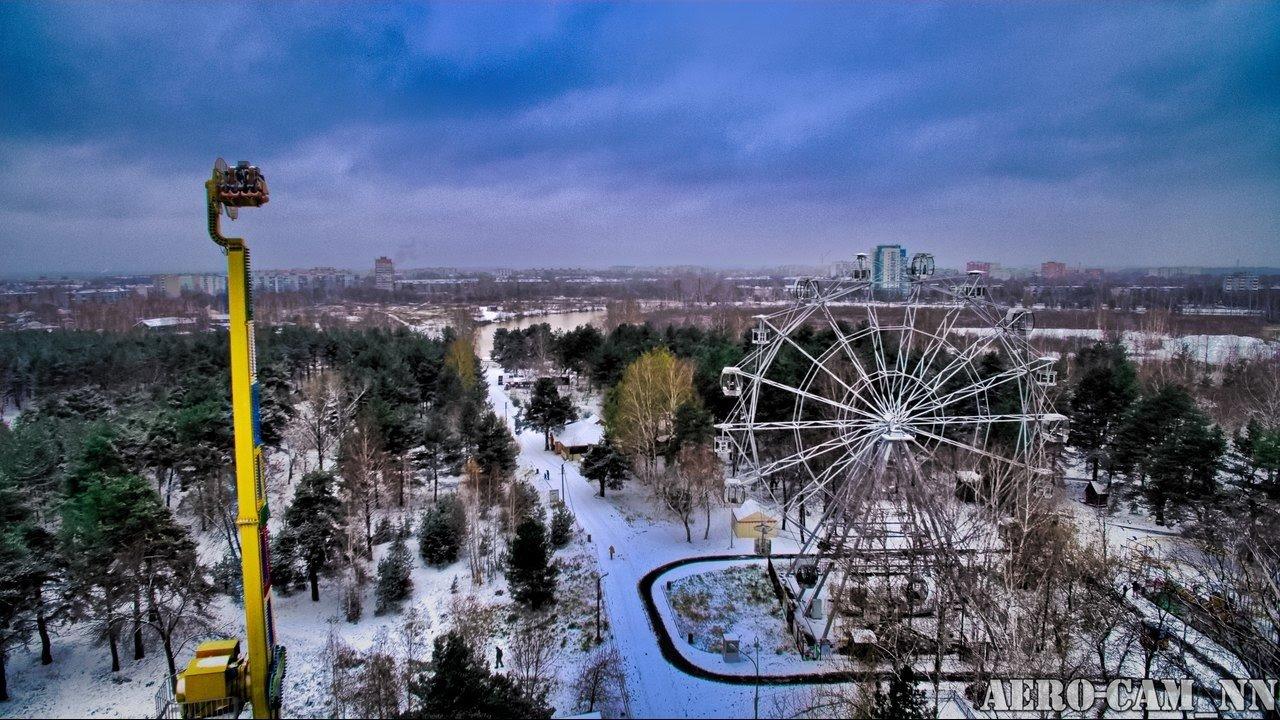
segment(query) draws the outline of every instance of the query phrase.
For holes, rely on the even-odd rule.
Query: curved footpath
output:
[[[795,685],[826,684],[855,681],[862,681],[886,677],[887,673],[880,671],[834,671],[777,675],[773,674],[751,675],[726,674],[709,670],[694,663],[679,651],[653,598],[653,587],[659,577],[676,568],[692,564],[742,560],[747,561],[759,561],[761,556],[750,554],[736,554],[689,557],[666,563],[651,570],[640,579],[638,588],[663,657],[673,666],[690,676],[721,683],[740,685],[768,684],[773,685]],[[971,681],[975,678],[972,672],[950,671],[942,673],[941,681]],[[795,554],[778,554],[775,558],[794,558]]]

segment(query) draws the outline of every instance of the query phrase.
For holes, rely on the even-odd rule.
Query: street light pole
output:
[[[596,611],[595,616],[596,638],[596,644],[598,645],[602,642],[601,627],[601,600],[602,596],[601,589],[601,580],[609,574],[605,573],[603,574],[597,574],[596,583]]]
[[[760,646],[758,636],[753,640],[754,656],[752,658],[755,671],[755,682],[753,706],[753,719],[759,720],[759,689],[760,683],[759,652]]]
[[[566,497],[565,480],[565,464],[563,461],[560,468],[560,472],[561,496],[562,498]]]

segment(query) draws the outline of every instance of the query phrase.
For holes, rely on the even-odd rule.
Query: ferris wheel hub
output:
[[[904,427],[895,422],[887,425],[884,432],[881,434],[880,439],[887,442],[904,442],[914,440],[915,435],[906,430]]]

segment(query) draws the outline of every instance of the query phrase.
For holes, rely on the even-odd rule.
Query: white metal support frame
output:
[[[848,276],[828,279],[800,278],[791,286],[793,304],[776,312],[757,316],[748,355],[722,372],[723,392],[736,400],[734,409],[720,425],[716,448],[732,464],[742,487],[784,517],[801,543],[801,552],[785,574],[795,593],[797,618],[818,613],[809,605],[825,591],[829,596],[816,643],[829,639],[855,560],[899,554],[914,566],[916,558],[975,551],[955,545],[953,504],[956,473],[997,466],[1041,485],[1052,481],[1053,456],[1065,435],[1065,418],[1054,412],[1049,393],[1056,383],[1053,360],[1038,353],[1028,342],[1034,319],[1027,309],[1002,307],[992,300],[985,273],[938,277],[932,256],[921,252],[912,258],[907,292],[879,298],[864,256],[853,264]],[[979,326],[977,336],[956,333],[960,323]],[[919,576],[909,580],[918,593]],[[896,527],[892,542],[884,533]]]

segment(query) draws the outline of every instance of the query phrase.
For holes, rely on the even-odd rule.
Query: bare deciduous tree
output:
[[[588,713],[599,710],[604,717],[622,717],[627,701],[626,680],[620,655],[614,645],[611,643],[595,649],[583,664],[576,683],[575,700],[577,710],[582,713]]]
[[[467,647],[482,648],[493,635],[496,628],[497,610],[495,606],[486,604],[473,594],[450,596],[449,611],[450,628],[462,638]]]
[[[560,651],[559,639],[551,619],[546,617],[524,618],[514,629],[509,645],[510,673],[526,696],[532,698],[544,698],[555,690],[556,672]]]
[[[322,371],[308,377],[302,384],[300,390],[301,397],[296,418],[297,436],[305,450],[315,451],[317,458],[317,469],[323,471],[326,458],[333,451],[338,439],[342,437],[352,420],[365,389],[350,387],[336,371]]]
[[[373,532],[372,515],[374,508],[380,506],[380,479],[385,467],[385,457],[380,445],[376,426],[370,417],[361,418],[342,439],[341,486],[349,527],[357,526],[357,519],[364,528],[364,555],[372,558],[372,538]]]

